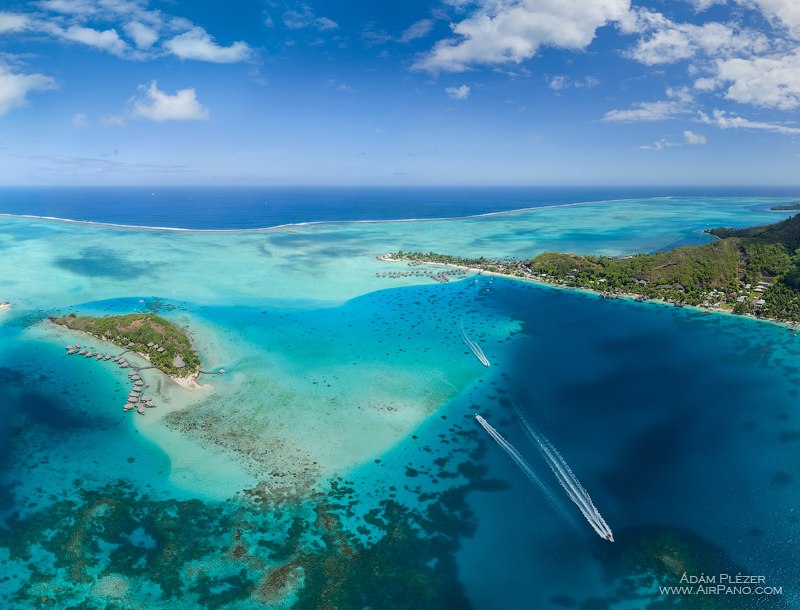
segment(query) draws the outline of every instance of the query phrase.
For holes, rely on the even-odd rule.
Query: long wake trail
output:
[[[468,346],[473,353],[484,366],[488,367],[491,365],[489,361],[480,347],[477,343],[473,341],[467,336],[463,326],[463,320],[460,324],[460,329],[462,337],[464,341]]]
[[[537,433],[517,407],[517,414],[524,426],[526,434],[537,446],[562,487],[572,501],[576,504],[586,520],[599,536],[611,542],[614,540],[612,531],[594,504],[590,496],[559,452],[555,448],[549,440],[541,434]]]
[[[539,477],[514,446],[510,443],[480,415],[476,414],[476,420],[507,454],[531,481],[538,486],[550,504],[559,514],[563,518],[568,522],[574,525],[574,523],[564,507]]]

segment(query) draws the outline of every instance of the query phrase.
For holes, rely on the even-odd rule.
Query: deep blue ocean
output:
[[[791,197],[800,196],[798,187],[739,187],[613,186],[593,187],[573,186],[490,187],[155,187],[0,187],[0,213],[41,216],[124,225],[197,229],[251,229],[306,222],[424,218],[450,218],[526,208],[592,201],[667,196],[722,196]]]

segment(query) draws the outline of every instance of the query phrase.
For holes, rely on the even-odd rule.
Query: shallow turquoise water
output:
[[[452,221],[312,225],[249,233],[165,233],[16,218],[0,218],[0,297],[14,306],[0,316],[0,371],[4,497],[0,546],[10,577],[0,580],[0,597],[11,607],[32,608],[43,595],[66,607],[86,599],[151,607],[314,607],[326,596],[342,606],[524,608],[570,603],[636,604],[633,591],[652,591],[652,575],[668,580],[669,563],[658,562],[666,546],[687,566],[762,574],[787,591],[777,602],[797,605],[798,521],[794,513],[799,442],[796,401],[799,378],[797,339],[780,327],[745,320],[616,301],[505,280],[472,277],[445,285],[376,278],[375,271],[397,269],[374,258],[386,251],[421,249],[465,255],[522,256],[549,249],[620,254],[706,241],[701,229],[719,225],[746,226],[779,219],[763,199],[662,199],[601,203]],[[77,338],[41,320],[54,313],[111,313],[154,310],[191,329],[205,366],[229,371],[206,390],[187,391],[150,372],[161,406],[143,417],[120,410],[127,386],[124,373],[106,364],[66,357],[63,347]],[[535,464],[536,456],[513,417],[512,403],[520,405],[563,453],[616,533],[614,546],[597,538],[568,501],[564,507],[575,523],[567,524],[473,421],[480,411]],[[460,339],[460,323],[493,363],[483,368]]]

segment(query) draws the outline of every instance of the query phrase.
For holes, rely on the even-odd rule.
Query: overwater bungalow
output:
[[[143,408],[140,404],[136,409],[137,411],[140,415],[144,415],[144,413],[145,413]]]
[[[124,411],[126,412],[131,410],[135,408],[133,404],[126,403],[126,404],[123,408]]]

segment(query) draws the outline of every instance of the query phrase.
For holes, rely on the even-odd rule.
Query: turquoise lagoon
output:
[[[531,256],[546,250],[625,254],[709,241],[703,228],[762,224],[786,217],[767,210],[774,200],[737,198],[660,198],[571,205],[451,220],[320,223],[250,231],[160,231],[16,217],[0,217],[0,297],[13,306],[0,314],[0,429],[3,489],[0,499],[0,599],[6,608],[515,608],[798,607],[799,515],[796,511],[800,435],[798,343],[780,326],[653,305],[616,301],[504,279],[470,276],[443,286],[415,277],[389,280],[375,273],[400,269],[375,257],[392,250],[429,250],[469,256]],[[187,390],[150,371],[144,375],[158,391],[159,407],[143,416],[122,412],[126,375],[109,364],[66,358],[63,346],[81,339],[44,321],[47,315],[156,311],[189,328],[207,368],[226,368],[227,376],[205,378],[199,390]],[[565,496],[556,511],[473,421],[479,411],[546,476],[514,416],[514,405],[521,407],[566,458],[615,532],[614,545],[597,538]],[[762,574],[781,596],[662,596],[657,585],[673,585],[682,572]],[[460,339],[460,324],[482,347],[494,366],[483,368]]]

